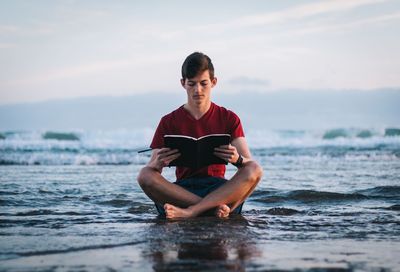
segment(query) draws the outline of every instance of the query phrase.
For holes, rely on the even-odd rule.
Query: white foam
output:
[[[15,133],[0,142],[0,159],[1,163],[22,164],[73,164],[82,165],[105,164],[142,164],[148,160],[148,154],[137,154],[136,150],[148,147],[152,139],[154,130],[149,128],[144,128],[137,130],[132,130],[72,132],[80,137],[80,141],[74,141],[47,139],[42,138],[43,132],[27,132]],[[261,151],[259,155],[266,151],[269,157],[274,156],[278,159],[282,156],[286,158],[291,156],[293,157],[314,160],[324,160],[338,155],[344,160],[399,160],[400,137],[384,137],[384,131],[379,133],[375,131],[371,138],[357,138],[357,130],[349,129],[348,136],[331,139],[323,139],[324,131],[294,131],[254,130],[246,132],[246,138],[251,149]]]
[[[347,137],[339,137],[332,139],[323,139],[324,131],[313,131],[295,132],[291,135],[289,135],[283,131],[261,130],[255,130],[247,132],[246,137],[251,148],[267,148],[284,147],[303,148],[327,146],[336,146],[359,147],[374,147],[380,145],[395,145],[400,147],[400,137],[386,137],[382,135],[377,135],[367,138],[359,138],[354,134]]]

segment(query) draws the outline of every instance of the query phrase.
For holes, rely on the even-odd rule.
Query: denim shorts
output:
[[[222,178],[214,177],[208,176],[210,177],[197,177],[179,180],[173,183],[180,186],[194,194],[198,196],[203,198],[211,192],[215,190],[227,182],[227,180]],[[162,205],[155,203],[157,210],[160,215],[165,216],[165,211]],[[243,202],[236,208],[230,213],[234,214],[240,214],[242,210]]]

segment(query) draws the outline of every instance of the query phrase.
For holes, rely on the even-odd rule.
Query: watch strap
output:
[[[239,156],[236,162],[235,163],[231,163],[238,168],[240,168],[243,164],[243,158],[239,153]]]

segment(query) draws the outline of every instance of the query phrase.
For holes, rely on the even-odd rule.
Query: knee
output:
[[[261,179],[263,174],[263,170],[261,166],[256,162],[254,161],[250,161],[245,164],[245,169],[244,169],[247,175],[247,180],[253,183],[258,183]]]
[[[156,171],[153,169],[149,167],[145,166],[140,171],[138,176],[137,177],[137,181],[142,188],[147,188],[152,186],[155,179],[154,176],[156,175]]]

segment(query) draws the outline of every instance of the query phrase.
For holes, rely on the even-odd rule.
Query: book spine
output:
[[[196,150],[196,169],[200,168],[201,155],[199,141],[195,141],[194,144],[195,142]]]

